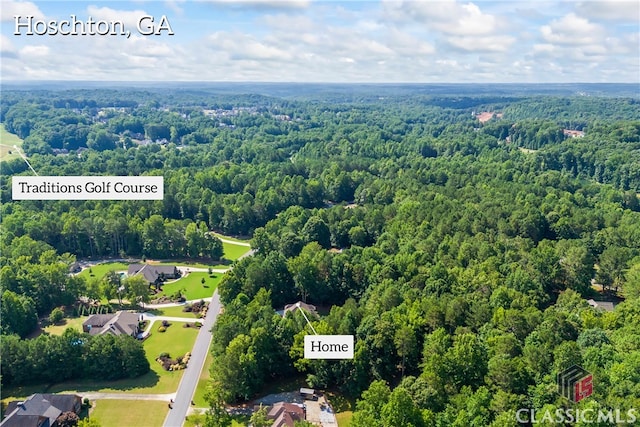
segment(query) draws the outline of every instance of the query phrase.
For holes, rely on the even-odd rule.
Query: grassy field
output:
[[[347,412],[336,413],[336,417],[337,421],[339,427],[349,427],[351,423],[351,420],[353,416],[353,412],[351,411],[345,411]]]
[[[77,275],[87,279],[96,278],[101,279],[110,271],[127,271],[128,267],[128,264],[120,262],[110,262],[106,263],[100,264],[85,269]]]
[[[249,246],[245,246],[250,242],[250,239],[242,239],[226,236],[219,233],[212,232],[213,235],[219,238],[234,242],[243,243],[241,244],[236,244],[225,242],[223,240],[224,258],[225,258],[231,261],[235,261],[251,249]]]
[[[165,332],[158,332],[158,328],[162,325],[156,321],[153,326],[150,336],[144,342],[144,347],[147,359],[151,365],[151,369],[159,376],[159,383],[154,389],[153,393],[169,393],[177,390],[180,379],[182,375],[182,371],[174,371],[176,372],[165,371],[162,367],[155,359],[163,352],[168,352],[172,358],[180,357],[192,349],[198,332],[197,328],[184,328],[182,322],[176,322],[167,328]]]
[[[231,261],[235,261],[241,256],[248,252],[251,248],[246,246],[227,243],[223,242],[224,255],[223,257]]]
[[[64,331],[68,328],[72,328],[76,329],[81,332],[82,330],[82,324],[89,316],[81,316],[77,317],[65,318],[60,324],[56,325],[50,325],[45,327],[43,330],[51,335],[62,335]]]
[[[154,361],[161,352],[169,352],[172,357],[181,356],[192,349],[198,332],[197,328],[184,328],[182,323],[176,322],[167,328],[166,332],[162,333],[158,332],[159,322],[155,322],[150,336],[143,343],[147,359],[152,367],[150,372],[138,378],[113,381],[97,381],[92,379],[65,382],[51,385],[43,384],[25,387],[7,388],[2,389],[2,401],[21,399],[33,393],[80,393],[89,391],[106,392],[141,393],[163,394],[175,392],[182,377],[183,371],[168,372],[163,369],[159,363]],[[72,319],[74,323],[81,323],[82,318]],[[56,326],[56,333],[65,328]],[[64,327],[72,326],[68,324]]]
[[[20,158],[20,156],[17,152],[13,146],[14,145],[21,147],[24,141],[16,135],[8,132],[5,128],[3,124],[0,124],[0,161],[6,161],[18,158]]]
[[[184,317],[184,318],[197,320],[198,319],[194,313],[190,312],[184,312],[183,309],[184,306],[175,306],[173,307],[169,307],[158,309],[150,310],[150,314],[151,313],[157,316],[180,317]]]
[[[161,401],[121,400],[110,400],[106,399],[94,402],[95,407],[93,409],[90,416],[98,421],[101,427],[117,427],[126,426],[157,427],[162,426],[169,410],[167,402]]]
[[[218,285],[222,277],[223,273],[213,273],[211,278],[207,272],[191,272],[176,281],[171,283],[167,283],[162,286],[162,295],[170,296],[182,289],[187,300],[193,300],[211,297]],[[205,284],[203,285],[200,280],[205,279]]]

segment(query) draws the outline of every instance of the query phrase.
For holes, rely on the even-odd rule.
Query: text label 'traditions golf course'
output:
[[[354,354],[354,335],[306,335],[304,338],[304,358],[309,359],[352,359]]]
[[[164,180],[162,176],[12,176],[12,200],[162,200],[164,195]]]

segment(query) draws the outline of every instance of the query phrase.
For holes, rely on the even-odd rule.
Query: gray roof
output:
[[[284,315],[288,312],[294,312],[299,309],[302,308],[311,313],[317,314],[315,306],[310,304],[305,303],[301,301],[298,301],[300,302],[285,305],[284,310]]]
[[[62,413],[68,411],[75,411],[76,405],[80,398],[79,396],[67,394],[66,395],[44,394],[37,393],[32,395],[23,401],[13,401],[9,403],[5,412],[6,416],[0,425],[3,427],[24,427],[51,426]]]
[[[612,311],[614,310],[614,306],[613,302],[603,301],[596,301],[592,299],[587,300],[587,301],[590,306],[606,311]]]
[[[83,328],[84,330],[88,329],[89,334],[94,335],[98,335],[106,333],[111,333],[115,335],[134,335],[137,331],[140,318],[140,314],[126,311],[119,311],[114,314],[98,314],[90,316],[83,324]]]
[[[128,268],[128,276],[134,276],[140,274],[149,282],[152,283],[156,282],[161,275],[168,277],[174,277],[176,272],[176,266],[167,266],[144,264],[131,264]]]

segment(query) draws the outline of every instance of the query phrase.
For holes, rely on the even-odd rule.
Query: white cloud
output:
[[[494,33],[498,28],[498,20],[492,15],[483,13],[478,6],[472,3],[461,4],[454,0],[446,0],[431,2],[410,0],[406,1],[384,0],[383,4],[387,15],[392,19],[403,21],[413,21],[425,24],[430,28],[446,34],[460,36],[485,35]]]
[[[2,0],[0,3],[0,21],[5,22],[14,21],[14,16],[21,16],[23,17],[32,16],[36,19],[43,19],[45,16],[35,4],[31,2],[24,1]]]
[[[96,21],[123,22],[125,28],[131,28],[135,29],[142,17],[150,15],[143,10],[118,10],[107,7],[99,7],[91,5],[87,7],[87,13]]]
[[[221,6],[245,7],[261,9],[299,9],[308,7],[311,4],[311,0],[201,0],[201,1]]]
[[[17,52],[11,41],[8,37],[4,35],[0,35],[0,54],[3,56],[15,56],[16,52]]]
[[[581,2],[576,5],[576,12],[580,15],[592,20],[597,21],[601,20],[608,21],[618,21],[634,23],[640,23],[640,3],[636,0],[593,0],[591,1],[585,1]]]
[[[453,36],[446,39],[449,44],[455,48],[469,52],[507,52],[515,41],[515,37],[507,36]]]
[[[597,43],[601,42],[604,35],[604,30],[600,25],[592,23],[587,19],[580,17],[573,13],[571,13],[559,19],[554,20],[550,23],[541,27],[540,31],[544,40],[549,43],[564,45],[584,45]]]
[[[48,56],[50,52],[50,47],[43,45],[27,45],[20,50],[20,56],[26,59],[31,59],[40,57],[44,57]]]

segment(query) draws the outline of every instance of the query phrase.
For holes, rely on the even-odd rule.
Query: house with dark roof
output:
[[[267,415],[268,419],[274,420],[272,427],[293,427],[296,421],[302,421],[306,419],[306,412],[303,406],[298,404],[283,402],[278,402],[271,407]]]
[[[179,270],[176,266],[167,266],[144,264],[130,264],[128,267],[128,276],[130,277],[140,275],[151,285],[157,286],[162,284],[166,280],[179,278],[181,274]]]
[[[142,332],[139,326],[142,316],[138,313],[123,311],[119,311],[115,313],[105,314],[96,314],[89,317],[83,324],[83,331],[92,335],[101,335],[106,333],[110,333],[117,336],[122,335],[128,335],[136,337]]]
[[[0,427],[58,427],[57,418],[65,412],[73,412],[77,414],[81,411],[82,403],[81,396],[69,394],[42,394],[38,393],[30,396],[23,401],[13,401],[8,404],[5,412],[5,416],[0,425]]]

